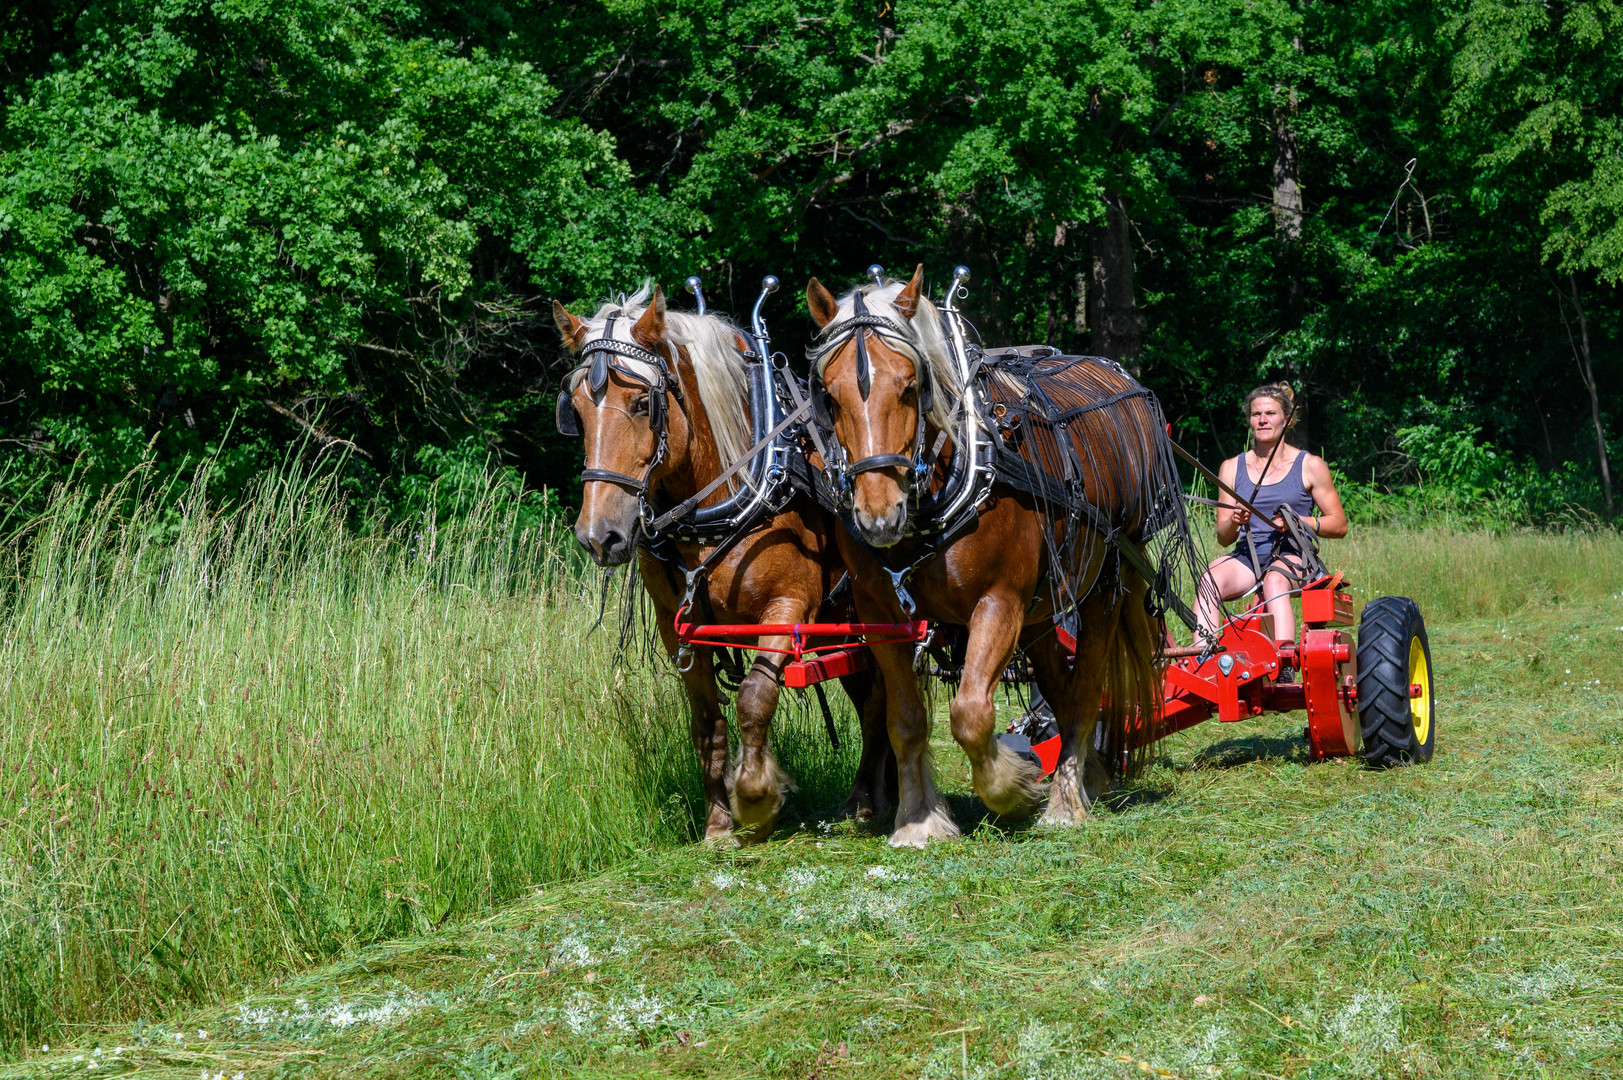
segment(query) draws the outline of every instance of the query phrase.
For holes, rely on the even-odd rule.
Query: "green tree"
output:
[[[128,468],[151,447],[164,461],[216,452],[234,420],[221,469],[238,482],[300,433],[325,446],[345,441],[380,469],[409,458],[414,442],[484,432],[490,396],[469,392],[468,366],[508,347],[536,292],[599,291],[624,281],[626,268],[666,260],[676,231],[697,218],[636,191],[610,137],[549,113],[556,92],[532,65],[431,40],[414,7],[387,3],[174,0],[87,8],[47,71],[14,85],[0,132],[0,331],[9,439],[30,451],[36,469],[66,469],[99,483]]]

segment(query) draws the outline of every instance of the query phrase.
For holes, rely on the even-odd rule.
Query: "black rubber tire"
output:
[[[1416,602],[1404,597],[1380,597],[1368,603],[1362,611],[1356,650],[1358,707],[1365,763],[1380,768],[1430,761],[1436,737],[1435,706],[1435,680],[1423,618]],[[1417,681],[1426,688],[1422,698],[1410,697],[1410,686]]]

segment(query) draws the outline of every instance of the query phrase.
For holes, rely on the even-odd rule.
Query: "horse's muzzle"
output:
[[[613,567],[625,564],[630,558],[634,549],[629,532],[599,519],[588,524],[578,523],[574,531],[577,541],[588,550],[596,564],[601,567]]]
[[[899,500],[888,510],[876,515],[868,513],[859,507],[853,509],[853,522],[864,540],[875,548],[886,548],[899,542],[905,537],[908,518],[908,506],[906,500]]]

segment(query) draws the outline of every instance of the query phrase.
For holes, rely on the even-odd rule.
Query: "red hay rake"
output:
[[[1418,607],[1407,598],[1381,597],[1365,606],[1355,643],[1352,595],[1338,572],[1309,583],[1299,591],[1303,628],[1296,642],[1275,643],[1272,618],[1259,603],[1225,623],[1216,641],[1204,646],[1166,646],[1156,659],[1162,670],[1162,712],[1150,728],[1161,738],[1213,718],[1225,724],[1276,713],[1306,710],[1308,753],[1316,761],[1362,753],[1368,764],[1385,766],[1430,760],[1435,740],[1429,647]],[[676,635],[682,645],[751,648],[791,657],[782,674],[785,687],[801,689],[872,666],[869,644],[926,644],[930,635],[926,620],[892,623],[697,624],[686,620],[686,608],[676,616]],[[1061,740],[1056,736],[1031,745],[1046,774],[1056,766]],[[756,642],[767,637],[789,637],[789,648],[763,648]],[[1061,641],[1074,655],[1077,641],[1064,628],[1055,626]],[[1285,665],[1300,673],[1295,681],[1278,680]]]

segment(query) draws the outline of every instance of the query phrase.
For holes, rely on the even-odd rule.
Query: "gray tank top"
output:
[[[1250,494],[1256,483],[1249,474],[1243,453],[1236,461],[1236,488],[1259,508],[1272,514],[1282,505],[1291,505],[1301,517],[1307,518],[1314,512],[1315,506],[1312,496],[1305,488],[1302,475],[1306,452],[1300,449],[1285,476],[1274,482],[1257,486],[1255,495]],[[1254,514],[1247,527],[1260,551],[1269,546],[1278,535],[1269,519],[1259,520]]]

